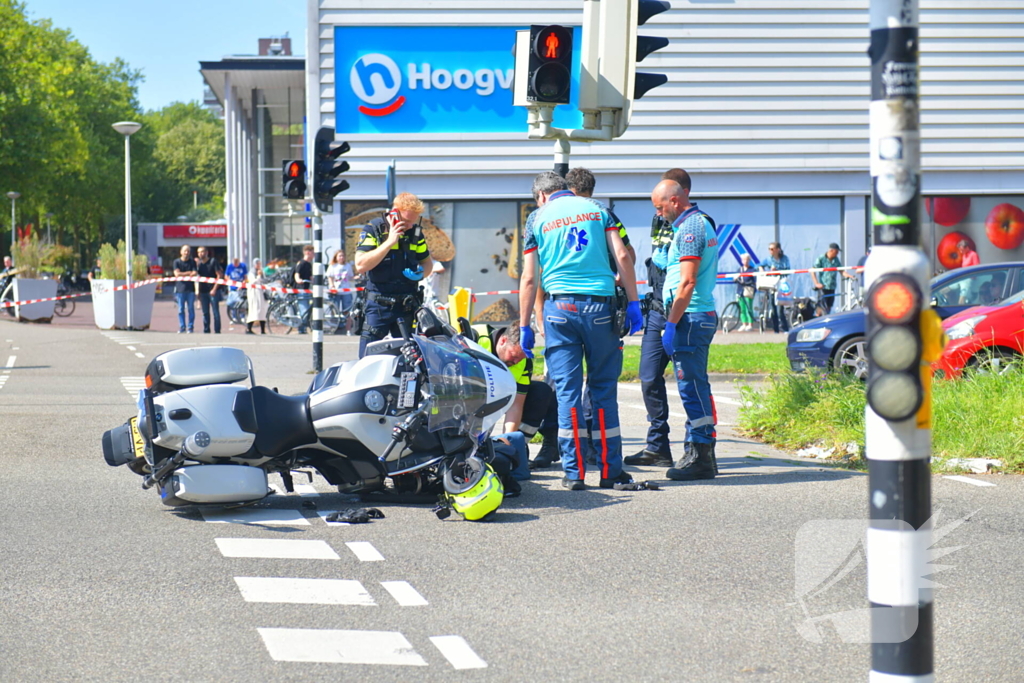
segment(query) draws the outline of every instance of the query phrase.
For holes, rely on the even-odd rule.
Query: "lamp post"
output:
[[[51,232],[51,220],[54,214],[51,212],[47,212],[45,216],[47,223],[47,243],[52,245]]]
[[[12,237],[11,241],[12,253],[13,255],[13,248],[16,243],[16,216],[15,209],[16,201],[21,195],[17,192],[12,191],[5,194],[11,201],[11,225]]]
[[[132,250],[131,197],[130,166],[130,145],[129,140],[130,136],[140,130],[142,125],[135,122],[123,121],[111,124],[115,131],[123,135],[125,139],[125,235],[126,253],[125,257],[126,277],[126,329],[132,329]]]

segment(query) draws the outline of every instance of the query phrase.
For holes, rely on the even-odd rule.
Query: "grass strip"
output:
[[[794,450],[815,446],[834,452],[837,460],[854,467],[863,467],[865,389],[863,383],[842,374],[780,374],[769,379],[763,389],[742,388],[745,405],[741,410],[739,424],[744,433],[785,449]],[[937,469],[944,469],[943,461],[950,458],[992,458],[1001,460],[1005,472],[1024,472],[1024,372],[1016,371],[1004,375],[974,374],[959,380],[935,382],[933,392],[933,458]]]
[[[751,374],[767,374],[788,372],[789,367],[784,344],[762,343],[750,344],[712,344],[709,352],[708,371],[712,373]],[[623,382],[639,382],[640,346],[626,345],[623,350],[623,365],[619,380]],[[543,347],[535,348],[534,373],[537,377],[544,374]],[[670,364],[665,372],[667,377],[673,373]]]

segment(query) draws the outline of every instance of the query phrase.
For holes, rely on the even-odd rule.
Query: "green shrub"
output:
[[[107,242],[101,245],[98,254],[101,270],[100,278],[105,279],[126,280],[125,261],[125,241],[119,241],[116,248]],[[148,257],[144,255],[138,255],[133,252],[133,267],[132,271],[133,281],[140,281],[146,279],[147,275]]]

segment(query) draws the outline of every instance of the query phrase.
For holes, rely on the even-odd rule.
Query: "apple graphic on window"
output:
[[[953,231],[944,236],[940,241],[937,248],[937,256],[940,263],[945,270],[952,270],[961,267],[962,263],[962,255],[959,249],[958,245],[961,240],[965,240],[973,251],[976,246],[974,240],[963,232]]]
[[[937,224],[947,227],[951,227],[960,223],[968,214],[971,202],[970,197],[961,196],[957,197],[937,197],[925,199],[925,209]]]
[[[986,233],[991,243],[998,248],[1006,250],[1012,250],[1018,248],[1024,241],[1024,210],[1014,205],[1007,203],[1003,203],[994,207],[985,220]]]

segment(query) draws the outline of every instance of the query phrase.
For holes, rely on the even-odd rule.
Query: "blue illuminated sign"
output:
[[[339,135],[359,133],[503,133],[526,132],[526,108],[512,106],[514,64],[513,49],[517,27],[402,27],[336,26],[334,33],[336,130]],[[579,63],[578,52],[573,56],[572,103],[555,108],[554,124],[564,128],[582,128],[582,116],[577,109]],[[574,30],[574,44],[580,45],[580,28]]]

